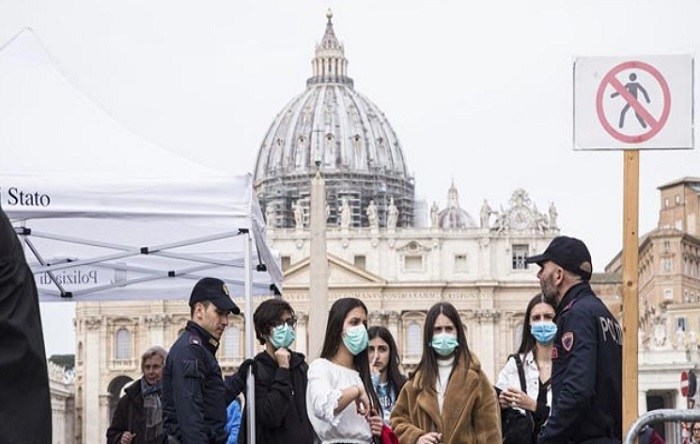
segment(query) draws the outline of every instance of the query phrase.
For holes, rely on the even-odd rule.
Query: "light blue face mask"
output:
[[[367,328],[363,325],[357,325],[347,329],[343,338],[343,341],[346,347],[354,357],[366,349],[369,341]]]
[[[458,341],[455,335],[445,333],[434,335],[431,341],[431,346],[439,356],[448,356],[454,352],[458,345]]]
[[[545,344],[550,344],[554,339],[556,335],[557,331],[557,326],[554,322],[548,321],[532,323],[530,329],[531,333],[538,343]]]
[[[295,339],[295,333],[294,329],[290,326],[285,323],[280,326],[273,327],[271,336],[269,338],[270,342],[275,349],[284,348],[288,348],[292,343]]]

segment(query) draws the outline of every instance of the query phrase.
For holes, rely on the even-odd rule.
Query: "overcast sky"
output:
[[[62,74],[88,97],[128,129],[152,142],[211,168],[238,173],[251,171],[259,144],[276,114],[290,99],[304,90],[316,44],[324,33],[326,8],[333,9],[336,35],[343,42],[356,89],[378,105],[398,133],[409,166],[416,180],[418,197],[444,206],[451,180],[459,188],[462,207],[477,218],[483,198],[495,209],[506,205],[514,189],[523,187],[541,211],[556,202],[562,232],[585,239],[592,252],[595,270],[600,271],[621,248],[622,225],[623,153],[573,151],[573,61],[576,56],[694,54],[700,46],[700,3],[696,0],[621,0],[549,1],[493,0],[484,2],[391,0],[373,1],[237,1],[123,0],[112,2],[89,0],[0,0],[0,44],[9,40],[24,27],[33,27]],[[640,233],[647,232],[657,224],[659,201],[657,186],[684,176],[700,176],[698,151],[642,151],[640,174]],[[72,336],[58,341],[59,335],[72,335],[72,306],[53,304],[43,312],[48,353],[73,352]],[[8,154],[9,147],[0,147],[0,160]]]

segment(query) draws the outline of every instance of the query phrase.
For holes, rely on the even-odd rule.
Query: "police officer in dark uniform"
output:
[[[37,290],[33,273],[26,260],[22,246],[6,213],[0,207],[0,443],[25,443],[40,444],[52,442],[52,417],[50,389],[45,348]]]
[[[605,305],[594,293],[589,283],[592,273],[592,263],[589,251],[583,242],[575,238],[561,236],[554,238],[543,254],[527,258],[527,263],[537,263],[540,267],[538,274],[543,295],[555,303],[556,309],[555,322],[558,328],[552,353],[552,411],[537,444],[607,444],[620,443],[622,435],[622,329]]]
[[[170,444],[225,444],[228,436],[224,428],[227,419],[226,408],[236,394],[226,390],[219,365],[215,356],[221,335],[228,324],[228,313],[239,314],[240,310],[231,299],[226,284],[219,279],[207,277],[200,280],[193,288],[189,302],[191,310],[191,320],[187,322],[185,331],[172,346],[168,355],[163,373],[163,405],[164,427]]]

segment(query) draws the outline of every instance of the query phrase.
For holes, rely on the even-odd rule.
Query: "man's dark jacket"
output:
[[[542,433],[539,437],[538,444],[562,444],[592,442],[620,442],[622,433],[622,329],[605,305],[595,294],[586,281],[571,287],[557,307],[555,319],[558,328],[552,353],[552,411]]]
[[[301,444],[310,444],[314,442],[315,434],[308,417],[306,405],[306,390],[308,382],[307,372],[308,368],[304,355],[296,352],[291,352],[290,369],[280,368],[275,360],[264,350],[256,356],[253,365],[253,370],[255,377],[255,402],[256,444],[290,443]],[[247,443],[247,407],[242,415],[238,443],[243,444]]]
[[[138,379],[125,389],[125,394],[119,399],[110,425],[106,433],[108,444],[120,444],[121,435],[126,431],[136,434],[131,444],[163,444],[165,436],[156,437],[153,441],[144,441],[146,434],[146,424],[143,405],[144,401],[141,389],[141,379]]]
[[[192,321],[188,321],[184,333],[175,341],[168,354],[163,374],[163,404],[164,426],[167,435],[171,435],[182,444],[225,444],[228,438],[225,427],[227,417],[226,408],[234,397],[225,389],[220,367],[215,356],[219,343],[205,330]]]
[[[52,442],[52,422],[47,362],[38,299],[38,295],[33,274],[26,261],[21,244],[6,214],[0,208],[0,441],[9,443],[44,444]]]

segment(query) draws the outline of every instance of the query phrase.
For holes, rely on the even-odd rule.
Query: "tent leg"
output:
[[[246,353],[247,358],[254,358],[255,354],[254,343],[255,338],[253,320],[252,270],[252,240],[251,233],[246,230],[245,235],[245,246],[244,250],[245,254],[244,262],[245,270],[245,306],[246,310],[245,315]],[[256,443],[255,414],[255,387],[254,376],[252,372],[253,366],[250,366],[248,370],[246,389],[246,403],[245,407],[247,411],[247,427],[248,443]]]

